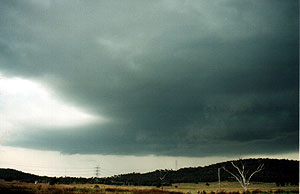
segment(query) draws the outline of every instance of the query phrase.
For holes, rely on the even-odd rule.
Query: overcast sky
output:
[[[0,150],[3,154],[0,162],[1,168],[10,163],[18,165],[28,166],[30,159],[20,163],[20,152],[35,156],[42,166],[47,166],[47,157],[61,162],[72,161],[72,157],[82,158],[83,161],[96,160],[89,165],[97,165],[98,159],[111,161],[110,157],[115,158],[116,173],[133,170],[142,171],[158,168],[174,167],[174,160],[182,160],[181,165],[207,164],[241,156],[272,156],[298,159],[299,139],[299,105],[298,101],[299,87],[298,75],[299,71],[299,5],[297,0],[234,0],[190,1],[178,0],[136,1],[26,0],[0,1]],[[141,161],[144,165],[137,167],[121,167],[120,161]],[[160,165],[164,161],[169,164]]]

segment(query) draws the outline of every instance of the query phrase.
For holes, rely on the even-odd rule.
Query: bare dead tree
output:
[[[230,174],[238,181],[245,191],[248,191],[248,187],[250,183],[250,179],[251,179],[253,175],[259,172],[263,169],[264,164],[259,164],[259,165],[256,170],[252,172],[248,177],[247,175],[249,174],[249,170],[245,170],[245,165],[241,160],[241,168],[237,166],[234,162],[231,162],[231,163],[236,170],[237,168],[237,173],[235,173],[231,172],[224,167],[223,168],[224,170]]]
[[[159,176],[161,187],[162,185],[162,189],[163,191],[164,180],[166,176],[168,173],[168,171],[165,172],[163,169],[163,173],[164,172],[163,174],[161,169],[160,174],[160,178]]]

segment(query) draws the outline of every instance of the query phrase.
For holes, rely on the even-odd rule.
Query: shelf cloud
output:
[[[50,108],[53,114],[68,116],[70,112],[62,112],[55,106],[38,105],[40,114],[47,115],[42,119],[37,118],[34,124],[22,126],[22,130],[11,130],[4,141],[0,142],[2,145],[47,150],[53,150],[71,154],[157,155],[164,156],[227,156],[243,154],[272,154],[298,152],[299,95],[298,66],[299,58],[298,1],[292,0],[241,1],[237,0],[221,1],[78,1],[53,0],[49,1],[9,1],[0,3],[0,71],[6,79],[30,80],[48,89],[63,106],[78,107],[76,115],[66,120],[70,125],[56,125],[57,120],[47,116]],[[30,106],[40,97],[36,96],[18,103]],[[86,122],[77,125],[79,119],[104,119],[104,122]],[[0,93],[1,103],[8,108],[9,99]],[[44,125],[39,124],[47,119],[50,124]],[[4,133],[5,127],[1,126],[0,132]],[[0,110],[0,114],[4,114],[5,110]]]

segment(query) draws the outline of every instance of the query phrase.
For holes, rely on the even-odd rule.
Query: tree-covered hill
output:
[[[114,183],[130,184],[139,185],[159,184],[161,182],[168,184],[186,182],[211,182],[218,181],[218,168],[221,168],[220,173],[221,180],[234,181],[236,180],[228,173],[221,169],[224,167],[232,172],[236,171],[232,165],[230,160],[226,162],[219,163],[203,167],[197,167],[183,168],[175,171],[173,170],[157,170],[153,172],[145,173],[135,173],[125,174],[108,178],[107,179]],[[264,164],[264,167],[262,171],[254,175],[251,180],[255,182],[275,182],[279,184],[298,184],[299,176],[299,161],[284,160],[272,159],[247,159],[245,160],[234,161],[235,164],[240,165],[241,161],[245,166],[245,170],[249,171],[249,173],[253,172],[257,168],[259,164]],[[163,181],[160,180],[165,176]]]
[[[51,179],[48,177],[35,175],[33,174],[27,173],[12,169],[0,169],[0,179],[3,179],[7,181],[14,181],[12,180],[27,182],[35,182],[37,180],[43,180],[43,182],[46,182]]]
[[[236,169],[232,165],[230,160],[226,162],[218,163],[203,167],[196,167],[184,168],[177,170],[158,170],[146,173],[133,173],[117,175],[111,177],[101,178],[87,178],[65,177],[43,177],[18,171],[11,169],[0,169],[0,179],[4,179],[8,181],[14,180],[30,182],[35,182],[33,181],[56,183],[66,184],[75,183],[97,183],[127,185],[155,185],[159,186],[162,184],[168,185],[173,183],[194,182],[192,183],[203,182],[213,182],[218,181],[218,169],[220,169],[220,177],[222,181],[236,181],[229,173],[225,172],[222,168],[223,167],[232,172],[236,172]],[[292,184],[294,185],[298,184],[299,178],[299,161],[289,160],[267,159],[245,159],[247,160],[232,161],[237,165],[241,165],[242,162],[245,167],[245,171],[249,171],[249,174],[257,168],[259,164],[264,164],[263,170],[252,177],[252,182],[274,182],[280,185]]]

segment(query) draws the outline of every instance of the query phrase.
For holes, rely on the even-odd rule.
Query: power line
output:
[[[0,168],[9,168],[18,170],[31,173],[44,174],[50,175],[69,176],[88,176],[93,177],[91,176],[96,175],[96,177],[105,176],[114,176],[112,175],[120,174],[120,172],[117,172],[111,169],[107,169],[99,166],[99,164],[96,168],[87,168],[67,167],[56,167],[52,166],[50,167],[35,165],[30,165],[16,164],[0,162]]]

